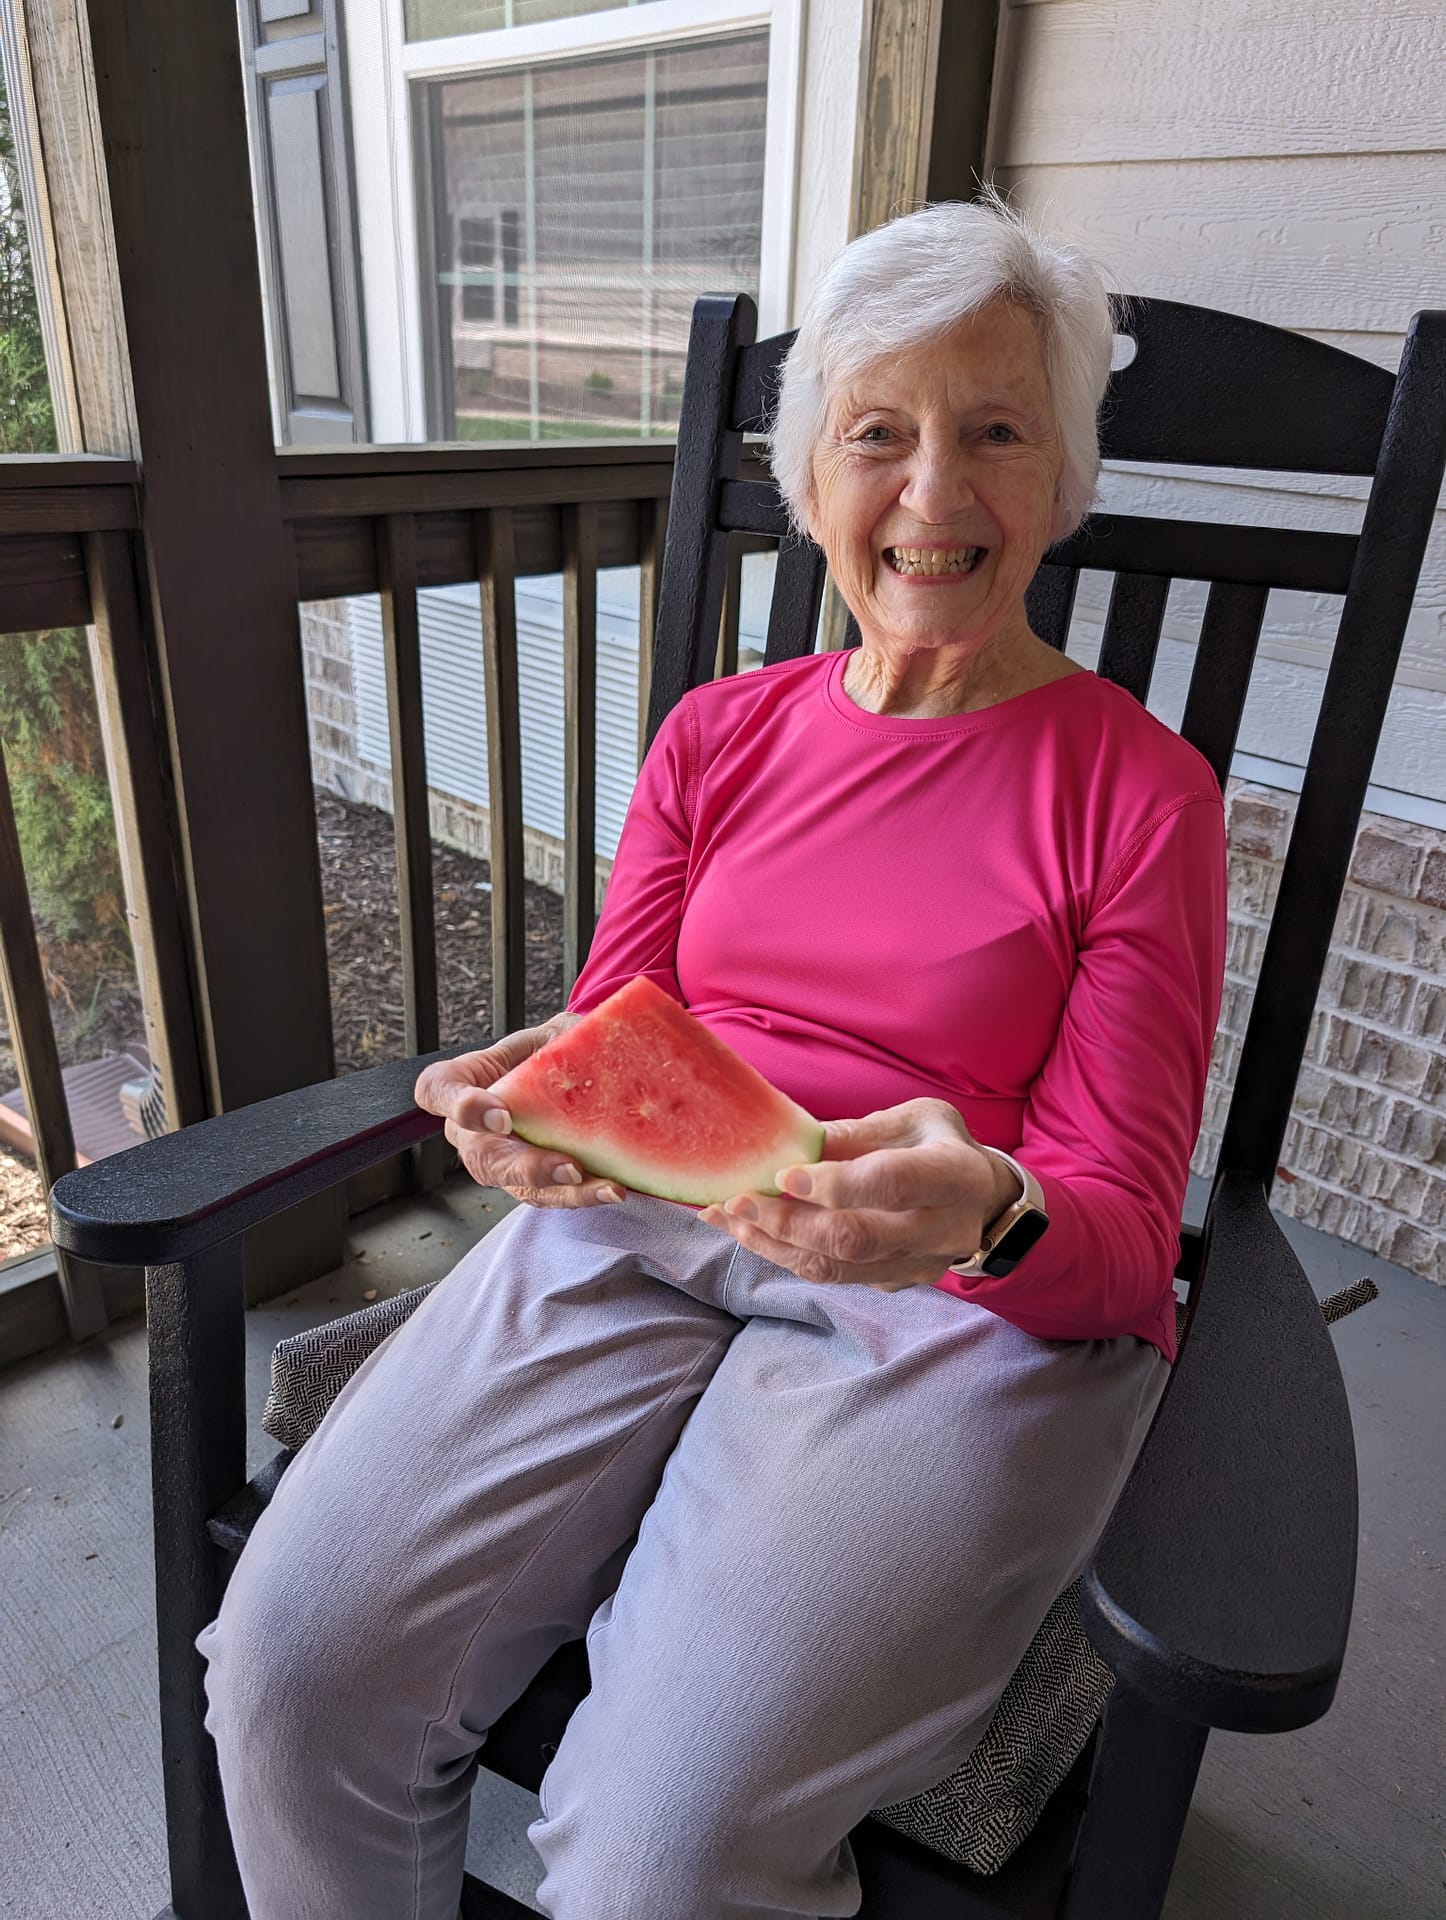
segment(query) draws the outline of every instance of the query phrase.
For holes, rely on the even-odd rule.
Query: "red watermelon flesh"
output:
[[[569,1029],[553,1038],[489,1089],[507,1105],[515,1135],[535,1145],[566,1153],[591,1175],[612,1178],[637,1191],[701,1207],[747,1191],[776,1192],[775,1173],[786,1166],[820,1159],[825,1129],[648,978],[640,974]]]

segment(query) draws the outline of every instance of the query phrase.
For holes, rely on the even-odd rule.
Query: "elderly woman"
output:
[[[1098,276],[997,207],[949,204],[903,218],[851,244],[821,285],[784,370],[772,454],[792,511],[822,547],[863,643],[702,687],[670,715],[642,766],[592,951],[565,1014],[423,1073],[416,1087],[475,1179],[521,1200],[354,1377],[283,1481],[206,1633],[210,1719],[252,1920],[453,1920],[477,1754],[491,1725],[563,1641],[586,1634],[593,1683],[549,1768],[530,1837],[547,1868],[537,1899],[558,1920],[738,1920],[856,1913],[861,1893],[846,1835],[872,1809],[922,1792],[968,1755],[1051,1603],[1085,1568],[1153,1416],[1174,1353],[1172,1265],[1223,972],[1224,842],[1221,799],[1206,763],[1127,695],[1058,655],[1031,633],[1023,595],[1047,545],[1079,523],[1093,492],[1113,328]],[[514,1137],[491,1083],[636,973],[645,973],[828,1126],[823,1160],[702,1212],[628,1193]]]

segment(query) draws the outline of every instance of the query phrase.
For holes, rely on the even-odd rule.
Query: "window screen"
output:
[[[405,0],[404,16],[406,40],[413,41],[517,27],[648,3],[648,0]]]
[[[436,299],[434,382],[440,436],[485,438],[667,432],[675,425],[692,303],[705,291],[758,291],[769,35],[764,31],[646,51],[540,65],[430,84]]]

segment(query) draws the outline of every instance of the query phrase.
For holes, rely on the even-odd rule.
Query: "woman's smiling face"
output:
[[[1023,596],[1051,536],[1062,453],[1037,324],[1025,310],[996,300],[935,341],[876,364],[832,399],[824,440],[815,452],[808,520],[842,595],[858,620],[865,647],[975,651],[1014,622],[1027,632]]]

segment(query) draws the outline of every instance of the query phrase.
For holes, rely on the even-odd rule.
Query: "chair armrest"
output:
[[[1241,1731],[1280,1732],[1308,1724],[1328,1710],[1342,1666],[1352,1607],[1357,1547],[1357,1484],[1353,1434],[1344,1383],[1327,1326],[1308,1281],[1269,1210],[1264,1188],[1255,1177],[1228,1173],[1219,1180],[1208,1214],[1198,1296],[1173,1374],[1144,1447],[1108,1525],[1084,1587],[1083,1610],[1087,1636],[1123,1680],[1164,1711],[1198,1723]]]
[[[451,1048],[377,1067],[263,1100],[148,1141],[67,1174],[56,1182],[50,1196],[51,1231],[55,1246],[95,1263],[152,1267],[179,1263],[341,1182],[442,1129],[443,1121],[415,1106],[412,1087],[425,1064],[466,1050]]]

